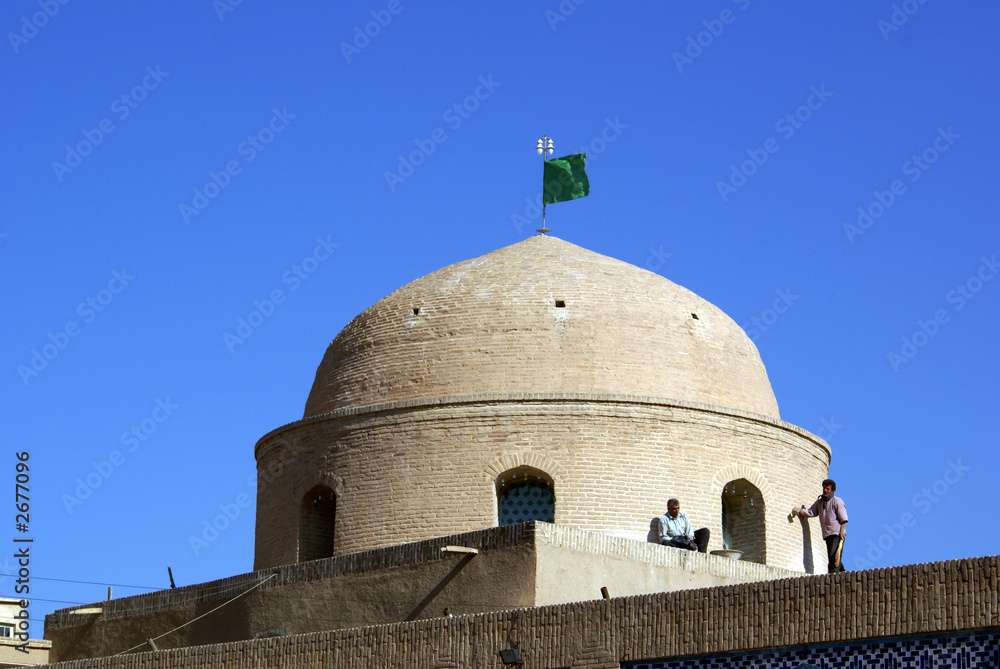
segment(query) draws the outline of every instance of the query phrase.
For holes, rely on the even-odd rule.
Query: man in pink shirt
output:
[[[841,498],[834,496],[836,489],[836,482],[830,479],[822,481],[822,494],[810,508],[793,508],[791,514],[803,517],[818,517],[822,534],[827,546],[828,554],[828,569],[830,573],[845,571],[841,558],[843,544],[846,538],[846,525],[848,521],[846,506]]]

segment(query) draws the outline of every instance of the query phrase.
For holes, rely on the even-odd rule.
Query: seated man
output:
[[[693,550],[697,550],[702,553],[706,553],[710,534],[709,528],[701,528],[693,533],[690,521],[686,513],[681,511],[679,501],[672,497],[667,504],[667,513],[659,518],[659,536],[660,544]]]

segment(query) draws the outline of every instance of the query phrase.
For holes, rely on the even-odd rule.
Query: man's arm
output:
[[[801,508],[797,510],[797,515],[801,516],[812,517],[816,517],[819,511],[821,499],[817,499],[809,508]]]
[[[836,498],[838,503],[835,509],[837,519],[840,524],[840,528],[839,535],[842,540],[846,537],[846,526],[848,522],[848,517],[845,504],[838,498]]]
[[[666,524],[662,515],[658,520],[659,528],[659,538],[661,543],[669,541],[670,537],[667,522]]]
[[[684,529],[683,527],[684,536],[693,539],[694,536],[689,516],[685,512],[684,517]]]

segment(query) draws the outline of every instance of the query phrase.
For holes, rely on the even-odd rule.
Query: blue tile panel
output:
[[[626,663],[622,664],[623,669],[951,669],[1000,669],[1000,630],[981,633],[912,638],[795,648],[745,653]]]

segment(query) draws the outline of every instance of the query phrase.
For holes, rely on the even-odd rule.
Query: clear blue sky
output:
[[[254,524],[253,445],[267,431],[298,418],[328,341],[357,313],[412,278],[534,235],[541,169],[533,144],[544,133],[555,139],[558,155],[588,150],[591,196],[550,207],[548,222],[557,237],[657,272],[721,307],[755,338],[785,420],[827,438],[834,452],[831,471],[852,514],[846,564],[883,566],[997,553],[996,522],[989,513],[997,489],[1000,297],[998,208],[1000,88],[996,2],[869,2],[848,9],[839,3],[528,1],[486,4],[411,2],[282,3],[187,0],[161,4],[11,0],[2,11],[3,201],[0,217],[3,329],[2,419],[8,491],[14,489],[16,452],[29,451],[32,576],[164,588],[169,564],[179,585],[251,570]],[[105,587],[34,579],[32,619],[68,603],[101,600]],[[235,515],[227,529],[196,551],[191,544],[222,506]],[[9,495],[0,540],[16,538],[13,495]],[[282,300],[262,318],[251,313],[276,290]],[[238,342],[239,318],[256,323]],[[116,586],[116,597],[141,592]],[[0,594],[15,594],[10,576]]]

